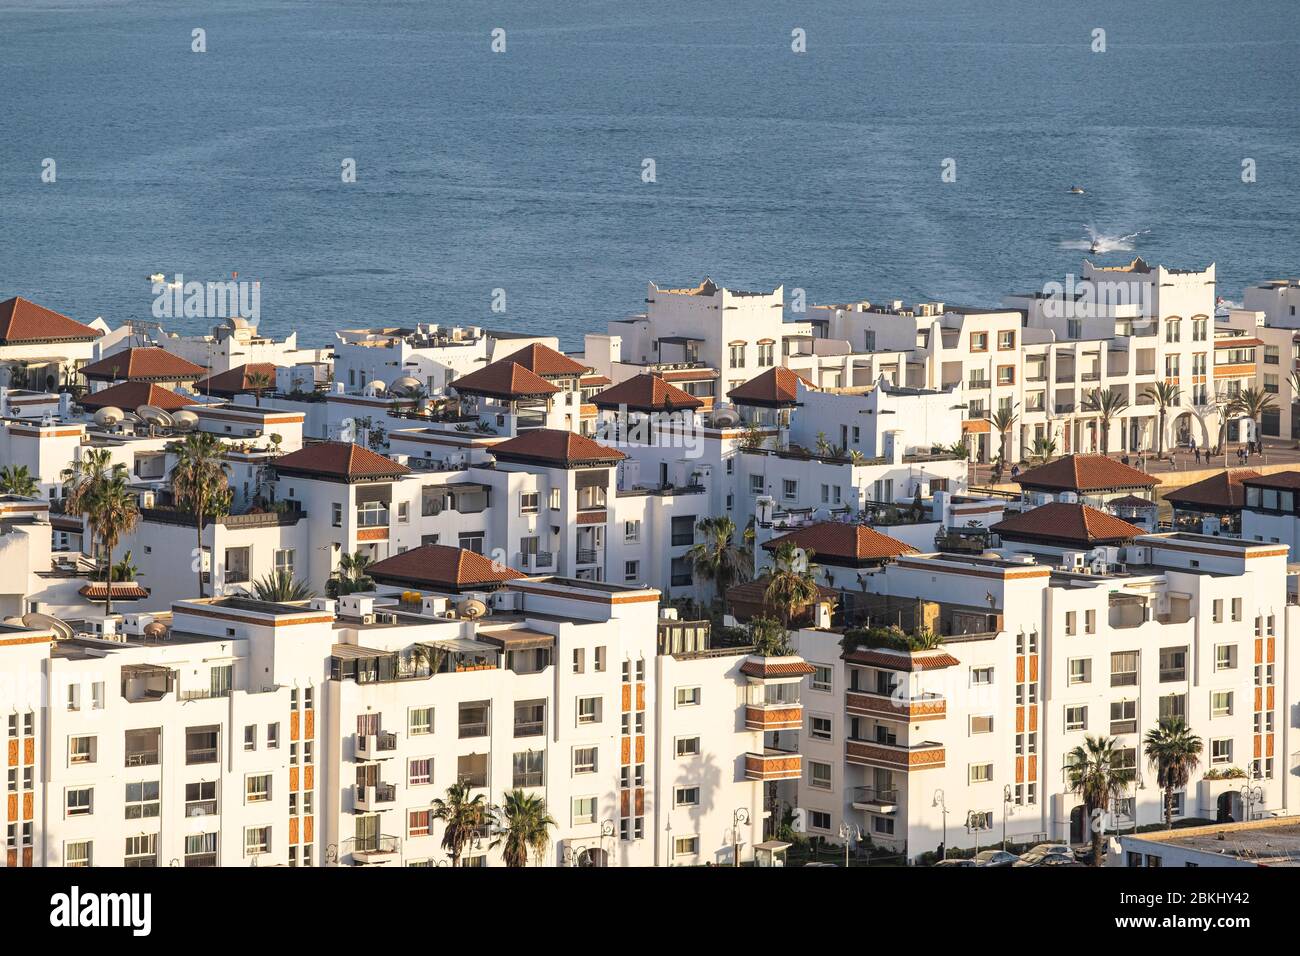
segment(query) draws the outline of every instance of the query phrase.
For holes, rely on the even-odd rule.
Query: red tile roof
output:
[[[127,411],[133,411],[143,405],[151,405],[170,412],[187,406],[197,404],[193,400],[164,387],[153,383],[128,381],[119,383],[97,392],[84,394],[78,402],[84,408],[94,410],[111,406]]]
[[[590,401],[599,408],[616,410],[623,406],[632,411],[644,412],[690,410],[702,407],[702,401],[651,373],[642,373],[609,388],[593,396]]]
[[[497,362],[514,362],[542,377],[552,377],[582,375],[590,371],[587,366],[557,351],[539,343],[533,343],[519,350],[503,356]]]
[[[102,331],[16,296],[0,303],[0,344],[90,341],[102,335]]]
[[[150,591],[142,586],[135,582],[121,582],[115,581],[112,585],[112,597],[114,601],[143,599],[149,597]],[[106,601],[108,592],[107,582],[92,582],[83,586],[78,590],[78,594],[91,601]]]
[[[775,366],[726,393],[733,403],[771,407],[793,405],[797,402],[798,385],[801,381],[806,387],[816,387],[810,382],[784,366]]]
[[[612,464],[626,457],[621,451],[599,443],[592,439],[569,431],[553,429],[535,429],[524,432],[517,437],[491,446],[489,450],[492,455],[501,460],[544,464],[567,468],[583,465]]]
[[[1137,469],[1103,455],[1076,454],[1063,457],[1020,474],[1016,481],[1023,488],[1039,489],[1051,491],[1102,492],[1135,488],[1149,488],[1159,484],[1159,480]]]
[[[330,442],[317,442],[275,459],[274,466],[277,471],[300,473],[305,475],[348,480],[396,477],[410,473],[407,467],[354,443]]]
[[[783,542],[790,541],[800,548],[814,551],[813,562],[828,564],[845,563],[855,566],[881,562],[904,554],[917,553],[915,548],[866,526],[839,522],[824,522],[802,528],[765,542],[761,547],[772,552]]]
[[[778,658],[749,658],[742,665],[740,669],[741,673],[747,676],[761,678],[804,676],[814,673],[815,668],[802,659],[798,658],[782,657]]]
[[[459,394],[474,394],[503,399],[514,399],[552,395],[561,391],[557,386],[512,360],[493,363],[457,379],[449,386]]]
[[[195,392],[204,395],[216,395],[229,398],[251,392],[250,379],[255,375],[265,375],[269,380],[268,390],[275,388],[276,376],[278,367],[272,363],[248,363],[199,380],[193,386]]]
[[[1262,475],[1256,477],[1243,479],[1244,484],[1252,487],[1271,488],[1287,490],[1300,488],[1300,472],[1294,471],[1288,471]]]
[[[948,652],[940,650],[910,652],[885,648],[858,648],[844,654],[844,660],[850,663],[867,665],[892,670],[909,672],[935,670],[959,665],[960,661]]]
[[[1147,533],[1140,528],[1098,509],[1078,503],[1053,502],[1005,519],[990,528],[1005,539],[1056,542],[1081,545],[1087,545],[1128,540]]]
[[[133,380],[138,381],[193,381],[204,375],[205,369],[159,347],[133,347],[112,354],[86,366],[80,372],[88,379],[107,381]]]
[[[508,580],[525,577],[521,572],[495,563],[488,558],[469,550],[440,545],[425,545],[390,557],[368,566],[366,573],[378,582],[399,585],[407,584],[437,589],[457,591],[465,589],[495,589]]]
[[[1244,504],[1244,494],[1243,481],[1261,477],[1260,473],[1252,469],[1236,469],[1216,474],[1203,480],[1165,493],[1163,497],[1173,506],[1192,509],[1203,508],[1212,508],[1228,510],[1240,510]]]

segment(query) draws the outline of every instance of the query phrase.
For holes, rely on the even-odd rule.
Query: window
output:
[[[640,577],[639,568],[639,561],[635,560],[625,561],[624,572],[625,583],[634,583],[638,581]]]
[[[994,719],[992,715],[984,715],[970,717],[970,732],[972,735],[979,734],[993,733]]]
[[[576,674],[584,673],[585,669],[585,649],[580,647],[574,647],[572,653],[572,672]]]
[[[256,774],[246,776],[246,790],[245,803],[265,802],[271,800],[271,774]]]
[[[341,527],[343,519],[343,505],[337,502],[331,503],[331,525],[334,527]]]
[[[971,668],[971,682],[972,686],[992,685],[994,669],[990,667],[985,667],[981,668]]]
[[[1233,691],[1211,691],[1211,718],[1230,716],[1233,710]]]
[[[692,737],[681,737],[676,739],[676,754],[677,758],[699,756],[701,752],[701,745],[699,736]]]
[[[1079,731],[1087,729],[1087,706],[1083,705],[1065,707],[1065,731]]]
[[[185,867],[216,867],[216,858],[218,843],[218,836],[216,832],[186,836],[185,841]]]
[[[774,344],[770,343],[760,343],[758,346],[758,366],[763,367],[773,366],[774,362]]]
[[[1136,700],[1112,701],[1110,707],[1110,733],[1113,735],[1135,733],[1137,729],[1137,721],[1136,716],[1137,704]]]
[[[434,709],[430,707],[422,707],[420,708],[411,708],[408,713],[408,735],[414,736],[432,734],[434,724]]]
[[[145,781],[125,784],[124,808],[126,819],[141,819],[158,817],[160,812],[160,781]]]
[[[729,367],[734,369],[745,367],[745,346],[742,344],[733,344],[728,347],[729,355]]]
[[[998,332],[998,349],[1003,351],[1014,350],[1016,347],[1016,333],[1012,330],[1007,330]]]
[[[783,479],[782,484],[782,496],[787,501],[797,501],[798,497],[798,481],[794,479]]]
[[[697,686],[692,687],[677,687],[675,693],[675,701],[677,707],[691,706],[699,706],[701,699],[701,688]]]
[[[596,797],[592,796],[574,798],[572,802],[572,823],[574,826],[595,823],[596,813]]]
[[[513,787],[519,788],[542,787],[545,781],[544,764],[545,752],[540,749],[513,753],[512,769]]]
[[[993,777],[993,763],[969,764],[969,781],[971,784],[992,782]]]
[[[65,867],[86,868],[92,867],[92,841],[76,841],[65,844],[64,863]]]
[[[674,837],[674,856],[693,856],[698,855],[699,849],[699,836]]]
[[[1096,613],[1094,609],[1085,610],[1085,633],[1092,634],[1096,633],[1096,628],[1095,623]]]
[[[1211,765],[1231,764],[1232,760],[1232,742],[1231,738],[1220,738],[1210,740]]]
[[[185,784],[185,816],[190,817],[216,814],[218,810],[217,797],[217,784],[214,780],[205,782],[189,783]]]
[[[69,747],[69,764],[94,764],[97,759],[97,738],[93,736],[75,736],[70,738]]]
[[[577,723],[580,725],[598,723],[601,719],[601,697],[582,697],[577,699]]]
[[[69,817],[82,816],[90,816],[93,812],[93,788],[78,788],[66,790],[66,797],[65,816]]]
[[[1068,660],[1068,677],[1066,682],[1070,685],[1091,683],[1091,658],[1076,658]]]
[[[520,514],[536,514],[539,510],[540,500],[538,492],[520,493]]]
[[[757,495],[763,494],[765,490],[764,476],[755,474],[750,475],[750,489],[752,494]]]
[[[218,762],[219,734],[219,727],[212,725],[207,726],[186,728],[186,765],[192,765]]]
[[[1171,319],[1166,322],[1166,334],[1165,341],[1168,343],[1176,343],[1180,341],[1180,321],[1177,319]]]
[[[1187,720],[1186,694],[1171,694],[1160,696],[1158,704],[1158,720],[1163,721],[1177,718]]]
[[[1212,603],[1212,621],[1215,623],[1223,623],[1223,601],[1220,599],[1215,599]]]
[[[245,725],[244,734],[244,751],[252,751],[256,750],[257,729],[255,724]]]
[[[816,789],[827,790],[832,789],[832,766],[828,763],[815,761],[809,761],[809,786]]]
[[[830,717],[818,715],[810,715],[809,720],[809,733],[811,738],[823,740],[832,740],[832,721]]]
[[[516,738],[538,736],[545,734],[545,707],[546,701],[541,699],[514,702],[514,734]]]
[[[1159,662],[1159,682],[1180,681],[1186,679],[1186,667],[1187,647],[1182,647],[1161,648]]]
[[[423,786],[431,783],[433,762],[431,758],[413,758],[408,761],[408,786]]]
[[[694,582],[692,562],[689,557],[683,556],[673,558],[670,567],[670,585],[678,587],[690,587]]]
[[[694,545],[695,541],[695,515],[675,516],[671,518],[671,543],[673,547]]]
[[[597,769],[597,747],[580,747],[573,750],[573,773],[577,774],[590,773],[595,773]]]
[[[1008,365],[1006,366],[999,366],[997,370],[997,380],[999,385],[1009,385],[1014,384],[1015,378],[1015,367]]]
[[[1115,652],[1111,654],[1111,686],[1136,686],[1138,682],[1138,651],[1130,652]]]
[[[408,837],[415,837],[428,836],[430,832],[430,811],[426,809],[408,810],[408,820],[407,829]]]
[[[1215,650],[1215,670],[1217,671],[1237,668],[1237,645],[1216,645]]]
[[[250,569],[250,550],[247,546],[238,548],[226,548],[225,553],[225,565],[224,580],[228,583],[241,583],[249,581]]]
[[[79,684],[69,684],[67,690],[67,711],[74,712],[80,710],[80,694],[81,688]]]
[[[245,837],[245,856],[266,854],[270,852],[271,827],[267,826],[246,827],[244,831]]]
[[[808,821],[810,829],[822,831],[829,831],[831,827],[831,816],[828,812],[817,810],[809,810]]]
[[[988,348],[988,334],[985,332],[972,332],[970,336],[970,352],[985,352]]]
[[[1076,634],[1076,612],[1072,611],[1065,612],[1065,634],[1069,636]]]
[[[274,565],[275,571],[288,577],[292,577],[294,572],[295,560],[296,553],[294,549],[277,549],[274,553]]]
[[[676,787],[674,793],[674,806],[680,807],[685,806],[698,806],[700,802],[700,787],[696,786],[690,786],[686,787]]]
[[[472,788],[482,788],[487,786],[488,764],[488,755],[485,753],[459,755],[457,759],[457,782],[468,785]]]
[[[594,648],[594,670],[599,673],[603,673],[606,669],[607,649],[605,645],[601,645]]]
[[[814,665],[814,670],[810,680],[810,690],[827,693],[832,692],[832,685],[833,671],[832,667],[825,665]]]
[[[157,834],[143,834],[125,837],[124,866],[133,868],[152,867],[157,866],[157,852],[156,848]]]
[[[459,703],[458,722],[458,738],[463,739],[487,736],[489,732],[489,701],[478,701],[476,702],[463,702]]]
[[[267,724],[267,747],[270,749],[276,749],[279,745],[279,722]]]

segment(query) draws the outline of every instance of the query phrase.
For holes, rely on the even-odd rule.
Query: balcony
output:
[[[364,787],[359,785],[354,788],[354,809],[363,812],[377,811],[393,809],[396,793],[394,784],[378,784]]]
[[[985,378],[973,378],[968,381],[967,386],[967,390],[979,390],[988,389],[990,386],[990,381]]]
[[[517,555],[516,568],[528,574],[550,573],[556,571],[555,556],[554,552],[548,551],[539,551],[535,552],[522,552]]]
[[[399,841],[397,837],[384,835],[356,841],[352,849],[352,858],[357,864],[364,865],[382,864],[390,862],[398,857]]]
[[[395,734],[390,732],[381,732],[377,734],[356,735],[355,742],[355,755],[358,760],[378,760],[391,759],[394,755],[397,745],[397,739]]]
[[[598,559],[596,550],[592,549],[577,548],[575,558],[576,564],[581,565],[596,564]]]
[[[856,809],[885,814],[890,814],[896,811],[899,798],[899,791],[893,788],[885,789],[867,786],[853,787],[852,800],[852,806]]]
[[[514,737],[518,738],[525,737],[542,736],[545,731],[545,721],[541,719],[533,720],[524,720],[516,719],[514,725]]]
[[[913,722],[942,719],[946,716],[946,699],[941,695],[929,693],[912,697],[863,691],[846,691],[846,712],[851,715],[864,716]]]
[[[745,726],[749,731],[773,731],[790,729],[797,730],[801,728],[803,715],[802,704],[796,702],[749,704],[744,705]]]
[[[945,766],[946,753],[943,745],[930,740],[909,745],[865,740],[849,739],[846,743],[846,762],[854,765],[908,771],[941,768]]]
[[[791,779],[800,779],[802,775],[802,757],[797,752],[774,748],[765,748],[762,753],[749,752],[744,755],[745,765],[745,779],[756,781],[765,781]]]

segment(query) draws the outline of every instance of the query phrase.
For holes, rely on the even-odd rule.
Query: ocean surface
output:
[[[1106,238],[1104,262],[1138,255],[1179,268],[1218,262],[1219,294],[1233,300],[1253,281],[1300,273],[1300,10],[1292,0],[1182,0],[1069,3],[1052,0],[830,0],[805,3],[705,0],[465,0],[0,0],[0,300],[17,293],[84,320],[150,319],[150,273],[260,281],[262,330],[324,345],[335,327],[427,321],[557,333],[566,348],[643,306],[645,283],[692,285],[707,275],[736,289],[805,288],[809,302],[927,298],[986,306],[1079,269],[1091,232]],[[207,53],[190,52],[194,28],[206,30]],[[192,318],[167,327],[202,332],[212,323]],[[1255,160],[1257,182],[1242,183],[1242,159]],[[56,160],[57,182],[40,181],[44,159]],[[1093,29],[1105,29],[1106,53],[1092,53]],[[807,53],[791,52],[794,29],[805,30]],[[493,29],[505,29],[506,52],[491,52]],[[356,160],[356,183],[342,182],[341,163]],[[493,289],[505,289],[505,312],[492,312]],[[956,182],[940,181],[946,159],[955,160]],[[644,160],[654,160],[656,183],[642,182]]]

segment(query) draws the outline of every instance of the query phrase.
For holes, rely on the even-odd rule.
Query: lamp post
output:
[[[1241,788],[1244,810],[1244,822],[1249,822],[1251,818],[1251,807],[1256,798],[1262,803],[1264,794],[1261,786],[1255,782],[1258,778],[1258,771],[1252,763],[1246,782]]]
[[[733,867],[739,867],[739,854],[740,836],[739,827],[742,825],[748,825],[750,821],[750,814],[746,807],[736,808],[733,812],[733,826],[732,830],[733,844]]]
[[[1003,802],[1002,833],[1002,849],[1005,853],[1007,849],[1007,835],[1006,828],[1008,812],[1008,808],[1012,801],[1012,789],[1010,784],[1004,785]]]
[[[942,789],[936,789],[932,802],[932,806],[937,806],[941,808],[943,832],[942,843],[943,852],[942,859],[947,860],[946,818],[948,813],[945,801],[944,793]]]
[[[979,830],[976,824],[976,811],[968,811],[966,824],[968,831],[974,834],[975,838],[975,856],[980,852],[979,839]]]
[[[860,827],[852,826],[846,821],[842,821],[838,831],[844,846],[844,864],[846,869],[849,865],[850,840],[855,839],[860,842],[862,838],[862,832]]]

